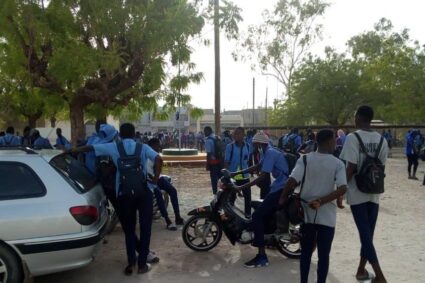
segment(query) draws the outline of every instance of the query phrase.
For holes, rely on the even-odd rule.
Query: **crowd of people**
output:
[[[361,244],[360,259],[356,275],[357,280],[373,279],[366,268],[368,262],[376,273],[372,282],[378,283],[387,282],[381,269],[373,242],[373,238],[379,210],[379,199],[383,189],[383,183],[375,183],[375,178],[383,177],[384,167],[393,138],[390,131],[384,131],[382,135],[370,129],[374,111],[369,106],[360,106],[355,113],[356,132],[350,133],[326,129],[315,132],[308,130],[304,136],[295,128],[280,138],[276,148],[264,131],[249,130],[239,127],[231,131],[225,131],[221,136],[215,135],[211,127],[205,127],[203,133],[184,133],[179,137],[177,133],[138,133],[132,124],[123,123],[118,132],[113,126],[101,121],[96,123],[95,133],[74,149],[58,128],[56,132],[57,138],[54,147],[75,155],[102,184],[106,195],[114,207],[124,231],[128,263],[124,270],[125,275],[131,275],[137,267],[138,274],[150,271],[150,263],[159,263],[159,258],[150,249],[153,203],[153,198],[157,199],[158,206],[168,230],[177,230],[177,226],[185,224],[180,214],[178,194],[170,179],[161,175],[163,162],[160,153],[161,149],[181,143],[183,147],[197,147],[206,151],[206,168],[210,173],[212,193],[217,194],[221,171],[224,167],[233,173],[239,193],[233,194],[230,202],[234,204],[238,196],[244,198],[244,211],[246,219],[252,219],[253,245],[258,248],[258,254],[244,265],[250,268],[267,266],[269,262],[264,239],[264,223],[278,211],[286,209],[292,193],[296,190],[303,201],[304,219],[302,229],[300,270],[302,283],[307,282],[312,254],[317,247],[319,259],[316,282],[326,282],[330,262],[329,257],[335,232],[337,207],[344,208],[343,199],[350,205],[353,218],[358,230]],[[21,137],[13,127],[8,127],[5,133],[0,133],[0,146],[32,146],[36,148],[54,148],[47,139],[41,136],[38,130],[26,126]],[[412,129],[406,136],[406,154],[409,162],[408,169],[409,179],[417,179],[418,158],[423,157],[424,136],[418,130]],[[251,188],[256,185],[260,188],[263,201],[252,214],[251,199]],[[162,191],[169,193],[174,213],[174,223],[169,216],[162,197]],[[139,237],[136,232],[136,218],[140,224]],[[281,232],[283,237],[287,237],[287,226]],[[371,174],[374,180],[370,182]]]

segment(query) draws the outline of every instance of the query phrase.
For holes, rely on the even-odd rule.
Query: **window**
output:
[[[66,181],[79,191],[79,192],[84,193],[88,191],[96,185],[97,181],[95,177],[77,160],[68,154],[62,154],[50,160],[50,164],[64,177]]]
[[[36,174],[31,168],[24,164],[16,162],[0,162],[0,200],[9,199],[31,198],[36,197],[40,197],[45,195],[46,191],[45,187],[38,176]]]

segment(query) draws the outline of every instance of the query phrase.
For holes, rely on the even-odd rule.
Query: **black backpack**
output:
[[[138,197],[143,195],[147,190],[146,178],[142,169],[140,156],[142,151],[142,143],[137,143],[134,155],[127,155],[124,148],[122,141],[116,142],[116,145],[120,156],[117,161],[117,169],[120,174],[120,179],[118,196],[123,197]]]
[[[225,153],[226,145],[225,141],[220,138],[219,136],[215,136],[215,138],[211,137],[208,137],[208,139],[212,139],[214,143],[214,155],[216,159],[220,161],[220,165],[222,166],[224,165]]]
[[[354,133],[359,142],[360,146],[361,153],[365,153],[366,157],[361,166],[360,169],[355,177],[356,183],[359,190],[364,193],[371,194],[383,194],[384,190],[385,167],[382,163],[379,157],[384,141],[384,137],[381,137],[380,142],[375,154],[373,157],[368,154],[365,146],[358,133]]]

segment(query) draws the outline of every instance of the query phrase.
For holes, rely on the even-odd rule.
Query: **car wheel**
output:
[[[23,280],[23,275],[22,266],[19,260],[12,251],[4,246],[0,245],[0,282],[9,283],[21,283]]]

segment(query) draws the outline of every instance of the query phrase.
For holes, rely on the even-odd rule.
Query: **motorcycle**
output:
[[[219,182],[219,189],[212,202],[207,206],[196,208],[187,214],[192,217],[187,220],[183,228],[182,233],[183,241],[190,249],[200,252],[208,251],[217,246],[221,239],[223,232],[233,245],[237,243],[244,244],[251,244],[253,240],[252,224],[252,220],[245,217],[244,212],[230,203],[230,196],[237,192],[238,188],[231,176],[237,173],[232,174],[226,170],[222,170],[223,176]],[[295,224],[290,224],[289,233],[289,238],[285,237],[281,234],[276,233],[276,214],[265,223],[265,242],[267,247],[275,247],[280,253],[289,258],[296,259],[300,258],[301,252],[300,241],[301,235],[300,231],[301,223]],[[253,201],[251,204],[255,211],[261,203],[261,201]]]

